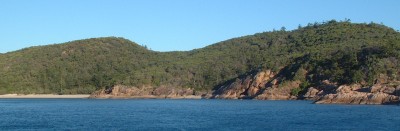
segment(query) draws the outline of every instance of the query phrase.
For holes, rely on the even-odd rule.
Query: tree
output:
[[[282,26],[284,27],[281,27],[280,31],[285,32],[286,31],[286,27]]]

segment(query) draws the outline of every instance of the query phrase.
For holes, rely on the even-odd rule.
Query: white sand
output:
[[[4,95],[0,95],[0,98],[87,98],[91,95],[87,94],[71,95],[62,95],[46,94],[30,94],[26,95],[16,94],[8,94]]]

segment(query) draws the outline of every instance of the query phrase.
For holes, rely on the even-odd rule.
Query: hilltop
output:
[[[141,88],[145,87],[153,90],[160,88],[171,88],[179,90],[188,89],[193,90],[192,95],[196,92],[210,92],[218,90],[233,82],[266,70],[273,72],[279,77],[275,84],[283,86],[294,81],[301,86],[290,90],[291,95],[298,96],[305,93],[308,88],[320,85],[323,81],[327,80],[338,85],[357,83],[366,86],[374,84],[380,76],[385,76],[388,80],[397,81],[400,69],[399,65],[400,33],[386,26],[374,23],[366,24],[351,23],[347,21],[341,22],[333,20],[327,22],[310,24],[292,31],[281,30],[260,33],[231,39],[210,45],[206,47],[189,51],[165,52],[152,51],[138,44],[123,38],[113,37],[95,38],[68,42],[59,44],[26,48],[18,51],[0,54],[0,93],[43,94],[55,93],[60,94],[83,94],[92,93],[97,90],[103,90],[118,85]],[[249,96],[254,99],[257,96]]]

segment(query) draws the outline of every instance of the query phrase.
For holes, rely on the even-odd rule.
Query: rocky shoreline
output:
[[[327,94],[319,96],[321,97],[314,103],[319,104],[399,104],[400,102],[399,93],[400,95],[400,86],[395,87],[391,87],[386,85],[377,84],[373,86],[369,87],[362,87],[357,84],[355,84],[350,86],[344,85],[341,86],[336,89],[335,93]]]
[[[208,97],[203,93],[205,92],[196,92],[192,89],[188,88],[187,89],[181,88],[176,88],[164,87],[166,86],[156,88],[149,86],[144,86],[139,88],[137,87],[131,87],[120,85],[114,85],[116,86],[109,87],[105,89],[97,91],[91,94],[89,98],[96,99],[203,99]]]
[[[222,85],[214,91],[196,91],[190,88],[176,88],[164,86],[158,87],[156,88],[151,86],[135,87],[130,87],[121,85],[117,85],[92,93],[89,98],[102,99],[173,99],[245,99],[268,100],[312,100],[317,104],[400,104],[400,82],[396,81],[388,81],[384,79],[379,80],[372,86],[364,87],[360,84],[344,85],[339,85],[326,80],[316,87],[310,87],[301,94],[297,95],[293,94],[293,90],[300,89],[301,81],[287,81],[283,84],[280,80],[281,78],[275,73],[269,70],[266,70],[242,77]]]
[[[246,99],[269,100],[314,100],[316,104],[400,104],[400,82],[387,80],[383,75],[373,86],[364,87],[360,84],[344,85],[338,85],[337,83],[333,83],[327,80],[321,82],[321,84],[315,87],[309,87],[304,93],[297,95],[292,94],[294,89],[301,89],[299,81],[287,81],[284,83],[280,83],[281,77],[275,73],[269,70],[257,72],[256,74],[236,79],[235,81],[224,85],[213,93],[213,98],[228,99]]]
[[[88,94],[69,95],[65,95],[47,94],[28,94],[24,95],[18,94],[6,94],[4,95],[0,95],[0,99],[32,99],[64,99],[74,99],[83,98],[81,99],[89,98],[90,95]]]

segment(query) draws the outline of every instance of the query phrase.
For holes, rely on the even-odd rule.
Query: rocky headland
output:
[[[267,71],[262,71],[238,78],[231,82],[227,82],[227,83],[223,85],[213,92],[212,98],[221,99],[247,99],[270,100],[293,100],[298,98],[291,94],[291,90],[300,86],[298,81],[292,81],[280,84],[280,77],[277,77],[277,73],[273,72],[270,70],[265,70]]]
[[[300,82],[298,81],[291,81],[283,83],[279,83],[281,78],[276,75],[276,73],[267,70],[265,71],[261,71],[253,75],[249,75],[240,79],[239,78],[234,81],[223,86],[214,92],[212,98],[225,99],[247,99],[270,100],[314,100],[318,104],[396,104],[400,103],[400,82],[396,81],[390,81],[384,78],[380,78],[374,85],[364,87],[360,84],[344,85],[338,85],[327,80],[321,82],[321,84],[315,87],[309,87],[302,93],[298,95],[293,94],[292,90],[299,88]]]

